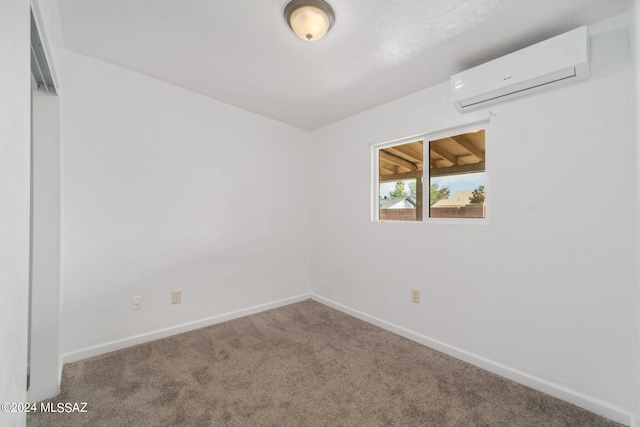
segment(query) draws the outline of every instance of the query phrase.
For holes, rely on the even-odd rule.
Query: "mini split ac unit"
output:
[[[587,27],[581,27],[574,30],[531,46],[462,72],[451,77],[451,87],[454,105],[460,113],[479,109],[500,102],[560,85],[589,78],[589,49]]]

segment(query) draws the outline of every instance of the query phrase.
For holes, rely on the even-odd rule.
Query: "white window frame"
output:
[[[490,225],[490,201],[493,187],[490,183],[489,167],[485,167],[485,186],[488,190],[485,200],[485,218],[430,218],[429,213],[429,191],[423,191],[423,200],[424,212],[422,221],[383,220],[379,220],[379,193],[380,189],[379,174],[379,150],[389,147],[400,145],[421,140],[423,141],[423,164],[428,165],[428,161],[424,162],[424,155],[429,152],[429,145],[430,141],[467,133],[481,129],[485,131],[485,154],[489,152],[487,140],[490,140],[490,122],[487,120],[428,133],[419,134],[414,136],[379,143],[371,144],[371,180],[372,184],[371,191],[371,221],[377,223],[410,223],[441,224]],[[430,188],[428,168],[423,174],[423,188]]]

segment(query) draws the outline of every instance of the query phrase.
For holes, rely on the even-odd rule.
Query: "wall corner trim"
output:
[[[565,401],[604,417],[631,427],[640,427],[636,425],[633,414],[629,411],[563,386],[526,373],[440,341],[359,311],[316,294],[312,293],[311,298],[316,301],[372,324],[426,346],[511,380]]]

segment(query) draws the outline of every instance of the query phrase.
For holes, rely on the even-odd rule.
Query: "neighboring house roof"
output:
[[[379,204],[380,209],[390,209],[411,208],[415,208],[416,204],[414,200],[408,197],[407,198],[401,197],[385,197],[379,199]]]
[[[447,199],[441,199],[430,207],[460,207],[465,206],[470,204],[470,200],[473,192],[470,190],[464,190],[458,192],[451,196]]]

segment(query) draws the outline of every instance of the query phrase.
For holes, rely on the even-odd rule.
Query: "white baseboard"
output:
[[[39,402],[59,395],[61,390],[60,383],[56,384],[50,384],[44,387],[34,386],[30,386],[27,392],[27,401],[31,403]]]
[[[60,394],[61,390],[61,376],[63,364],[62,357],[58,356],[59,365],[57,374],[54,380],[50,381],[49,375],[44,376],[44,382],[42,377],[36,378],[34,379],[31,375],[29,386],[27,392],[27,401],[31,403],[35,403],[52,398]],[[30,365],[28,365],[28,372],[30,372]]]
[[[129,347],[197,329],[234,319],[298,302],[311,298],[311,294],[304,294],[293,297],[267,303],[194,321],[134,336],[101,344],[84,348],[64,354],[63,359],[64,364],[73,362]]]
[[[634,417],[631,412],[607,403],[598,399],[568,388],[534,376],[467,351],[402,327],[351,308],[316,294],[311,293],[311,298],[319,302],[367,322],[444,353],[521,384],[568,402],[609,419],[632,427],[636,427]]]
[[[69,363],[174,335],[291,304],[310,298],[367,322],[404,337],[514,381],[563,400],[607,418],[631,427],[639,427],[635,421],[635,417],[631,412],[568,388],[534,376],[448,344],[367,314],[351,308],[313,293],[309,293],[214,316],[106,343],[85,348],[64,354],[63,363]]]

